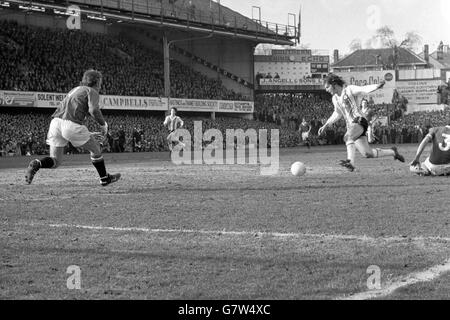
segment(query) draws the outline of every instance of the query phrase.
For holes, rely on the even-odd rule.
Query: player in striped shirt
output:
[[[385,82],[379,84],[364,86],[363,87],[351,85],[346,85],[345,81],[340,77],[331,73],[325,79],[325,90],[332,95],[332,99],[334,106],[334,113],[327,121],[324,126],[319,129],[319,135],[323,134],[326,128],[336,122],[343,117],[346,123],[347,131],[344,137],[347,148],[347,160],[340,161],[340,165],[352,172],[355,170],[356,149],[366,158],[376,158],[380,157],[393,156],[395,160],[405,162],[404,157],[399,154],[396,147],[389,149],[373,149],[369,146],[368,139],[366,135],[368,127],[368,122],[361,110],[360,105],[360,101],[363,96],[382,88]]]
[[[176,130],[183,127],[184,123],[181,118],[176,115],[177,111],[178,110],[174,107],[173,106],[170,110],[171,114],[165,118],[163,125],[167,127],[169,131],[169,135],[167,136],[167,140],[170,152],[171,151],[173,150],[173,143],[179,143],[184,149],[185,145],[185,144],[179,141],[175,134]]]
[[[415,159],[411,162],[410,167],[411,172],[421,175],[426,176],[430,175],[435,176],[443,176],[450,175],[450,126],[446,126],[444,127],[439,127],[431,128],[429,132],[421,143],[417,151]],[[428,143],[432,143],[432,148],[429,157],[422,163],[420,163],[420,157]]]

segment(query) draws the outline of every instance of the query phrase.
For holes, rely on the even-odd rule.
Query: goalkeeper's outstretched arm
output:
[[[432,137],[429,135],[427,135],[423,140],[420,145],[416,153],[416,155],[414,159],[410,164],[412,166],[414,166],[420,163],[420,158],[425,148],[428,143],[432,142]]]

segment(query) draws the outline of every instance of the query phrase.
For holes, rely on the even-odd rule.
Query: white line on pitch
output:
[[[426,241],[435,241],[450,242],[450,238],[442,237],[416,237],[412,238],[400,236],[384,237],[375,238],[366,236],[346,235],[318,234],[296,233],[263,232],[255,231],[238,231],[216,230],[204,230],[182,229],[156,229],[133,227],[118,227],[96,226],[77,225],[65,224],[45,224],[33,223],[28,226],[46,226],[54,228],[72,228],[90,230],[104,230],[120,232],[133,232],[156,233],[166,233],[189,234],[212,235],[241,236],[254,236],[280,238],[316,238],[328,240],[344,240],[351,241],[374,242],[406,242],[411,241],[415,242]]]
[[[386,284],[385,287],[379,290],[375,290],[363,292],[351,296],[339,298],[335,300],[365,300],[377,298],[383,298],[391,294],[395,291],[400,288],[409,286],[417,283],[424,282],[429,282],[435,280],[444,274],[450,272],[450,259],[444,263],[440,265],[434,266],[424,271],[411,273],[405,276],[399,278]]]

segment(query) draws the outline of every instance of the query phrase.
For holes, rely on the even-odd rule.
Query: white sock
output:
[[[355,163],[356,151],[356,147],[354,142],[352,142],[347,144],[347,150],[348,160],[350,160],[351,164],[354,165]]]
[[[395,156],[395,152],[393,150],[389,149],[378,149],[378,148],[373,150],[376,158],[381,157]]]

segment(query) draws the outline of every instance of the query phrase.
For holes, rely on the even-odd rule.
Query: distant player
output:
[[[185,144],[179,141],[177,137],[175,136],[176,130],[183,127],[184,123],[181,118],[176,115],[177,111],[178,110],[174,107],[173,106],[170,110],[171,114],[165,118],[163,125],[167,127],[169,131],[169,135],[167,137],[167,141],[169,148],[169,149],[172,153],[173,149],[173,144],[175,143],[179,143],[184,149],[185,145]]]
[[[103,157],[101,151],[100,143],[96,141],[96,134],[91,133],[83,123],[88,115],[92,116],[101,126],[103,137],[108,133],[108,126],[104,119],[99,107],[99,93],[102,82],[102,76],[100,72],[93,70],[89,70],[84,73],[81,85],[71,90],[52,116],[53,118],[50,125],[47,137],[47,143],[50,147],[50,156],[40,159],[36,159],[30,162],[26,175],[26,183],[31,184],[36,173],[41,169],[54,169],[61,165],[65,146],[70,142],[75,147],[81,147],[89,151],[92,162],[100,177],[101,186],[106,186],[119,180],[122,175],[118,174],[111,175],[107,173]]]
[[[367,135],[368,141],[370,144],[375,142],[379,140],[375,135],[373,131],[373,125],[378,118],[378,117],[373,110],[369,107],[369,103],[367,99],[363,99],[361,102],[361,111],[364,117],[367,119],[368,123]]]
[[[347,131],[344,137],[347,148],[347,160],[342,160],[339,164],[352,172],[355,170],[355,166],[356,148],[365,158],[376,158],[380,157],[393,156],[395,160],[405,162],[404,157],[399,154],[396,147],[389,149],[372,149],[369,145],[366,134],[368,127],[368,122],[360,110],[360,97],[368,94],[382,88],[386,82],[375,85],[371,85],[362,87],[351,85],[346,85],[342,78],[333,74],[329,74],[325,79],[325,90],[332,95],[332,99],[334,106],[334,113],[327,121],[324,126],[319,129],[319,135],[323,134],[326,128],[336,122],[343,117],[346,122]]]
[[[410,167],[411,172],[425,176],[433,175],[431,176],[443,176],[450,175],[450,126],[446,126],[444,127],[439,127],[431,128],[421,143],[417,151],[415,159],[411,162]],[[432,143],[432,148],[429,157],[422,163],[420,163],[420,157],[428,143]]]
[[[311,146],[310,138],[310,134],[312,126],[307,122],[305,118],[304,119],[303,117],[302,122],[299,127],[299,130],[301,134],[302,140],[304,143],[308,148],[308,150]]]

